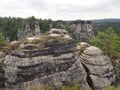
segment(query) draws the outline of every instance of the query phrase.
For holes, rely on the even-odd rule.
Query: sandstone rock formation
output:
[[[39,23],[35,21],[34,22],[28,23],[26,23],[25,27],[24,27],[20,29],[18,29],[17,34],[17,36],[18,40],[22,40],[28,37],[39,36],[41,34],[40,29]]]
[[[54,28],[50,30],[50,36],[57,36],[64,37],[66,39],[72,39],[69,35],[68,33],[69,32],[63,29],[56,29]]]
[[[104,55],[102,51],[98,48],[93,46],[88,45],[90,44],[85,43],[81,42],[83,43],[80,43],[77,47],[79,58],[79,59],[84,67],[88,75],[88,78],[90,82],[88,83],[91,83],[92,88],[96,90],[101,90],[105,87],[112,84],[114,81],[115,83],[115,76],[112,64],[111,63],[110,58],[106,55]]]
[[[50,29],[55,28],[65,29],[65,26],[66,22],[61,20],[54,21],[50,20],[48,21]]]
[[[17,38],[18,40],[22,40],[26,37],[25,36],[23,28],[22,29],[18,29],[17,32]]]
[[[10,38],[8,37],[6,37],[5,40],[6,43],[10,43]]]
[[[94,36],[93,28],[92,30],[92,25],[90,21],[86,21],[76,20],[77,21],[73,21],[70,25],[71,30],[73,30],[76,34],[77,36],[80,41],[85,41],[83,42],[88,41]]]
[[[55,22],[57,27],[60,28],[65,29],[65,21],[59,20]]]
[[[51,30],[51,34],[47,36],[42,36],[38,38],[40,39],[35,39],[32,41],[26,40],[29,42],[19,41],[19,45],[16,43],[18,46],[17,48],[11,51],[12,52],[3,59],[5,59],[3,63],[4,63],[4,75],[6,79],[2,84],[4,84],[6,88],[10,88],[7,90],[13,90],[11,89],[20,90],[26,90],[27,86],[27,85],[36,83],[40,84],[41,83],[50,85],[54,85],[57,88],[68,83],[72,81],[76,83],[80,83],[82,89],[84,87],[89,87],[88,82],[87,84],[86,77],[87,73],[86,72],[75,53],[75,44],[73,39],[69,38],[69,39],[64,37],[64,35],[65,34],[58,34],[63,36],[63,37],[59,36],[55,36],[52,34],[54,34]],[[63,32],[60,30],[58,30],[58,32]]]
[[[33,37],[32,29],[30,28],[30,24],[28,23],[26,23],[24,30],[25,38],[28,37]]]
[[[101,50],[86,43],[81,43],[75,48],[76,46],[74,41],[64,30],[60,29],[52,29],[48,35],[42,35],[38,37],[32,37],[19,41],[14,42],[16,43],[9,44],[11,45],[11,49],[8,55],[5,55],[2,51],[0,54],[0,88],[2,88],[2,90],[27,90],[29,86],[34,85],[38,87],[40,83],[43,84],[53,85],[54,87],[58,88],[62,85],[68,85],[71,81],[79,84],[81,88],[88,88],[90,87],[94,89],[92,90],[101,90],[106,86],[110,85],[115,81],[115,77],[112,65],[108,56],[104,55],[103,54]]]
[[[35,36],[39,36],[41,34],[40,27],[38,22],[34,22],[35,28],[34,34]]]
[[[48,21],[50,29],[55,28],[59,28],[63,29],[70,28],[68,29],[73,31],[73,34],[74,32],[77,37],[79,41],[86,42],[87,41],[88,42],[94,35],[93,26],[91,22],[92,21],[86,21],[78,20],[70,22],[68,21],[63,21],[61,20],[55,21],[50,20]]]

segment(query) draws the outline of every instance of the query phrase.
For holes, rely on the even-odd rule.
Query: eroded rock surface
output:
[[[82,89],[84,87],[88,88],[89,86],[87,82],[87,74],[80,61],[76,55],[75,52],[75,44],[73,39],[71,38],[65,38],[64,34],[63,33],[61,38],[61,33],[59,36],[55,36],[52,34],[55,34],[51,32],[51,34],[46,36],[42,36],[36,39],[36,38],[31,41],[27,40],[28,42],[21,41],[21,43],[19,40],[19,44],[17,43],[14,44],[19,46],[15,49],[11,51],[11,53],[6,56],[5,55],[4,66],[4,75],[6,79],[4,83],[5,83],[5,87],[9,90],[25,90],[27,89],[29,85],[35,84],[39,85],[40,83],[43,84],[53,85],[57,88],[58,88],[62,85],[65,85],[71,82],[78,83]]]
[[[79,58],[79,59],[86,70],[86,71],[88,74],[88,80],[91,81],[87,83],[90,83],[92,87],[96,90],[101,90],[105,87],[111,85],[114,81],[115,83],[115,76],[112,64],[111,65],[111,61],[110,58],[106,55],[104,55],[102,51],[98,48],[93,46],[91,46],[88,44],[83,42],[81,43],[77,46],[77,47]]]
[[[84,42],[79,43],[77,47],[76,46],[74,40],[69,36],[67,32],[61,29],[52,29],[49,34],[35,37],[30,37],[20,41],[16,41],[12,42],[9,46],[11,46],[10,50],[7,55],[3,52],[1,50],[0,55],[0,89],[5,90],[28,90],[29,86],[33,86],[32,85],[37,87],[41,84],[45,84],[52,85],[57,88],[58,88],[62,85],[67,85],[71,82],[77,83],[79,84],[81,88],[87,88],[91,87],[94,90],[103,90],[103,88],[112,84],[115,80],[115,76],[112,65],[110,59],[107,55],[104,55],[102,51],[98,48],[90,45]]]
[[[73,21],[70,25],[71,30],[73,30],[73,33],[74,31],[77,37],[80,41],[84,41],[85,42],[90,40],[94,35],[92,24],[90,21],[86,21],[76,20],[77,21]]]

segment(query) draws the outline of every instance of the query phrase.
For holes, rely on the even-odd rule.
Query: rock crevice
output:
[[[115,76],[112,64],[109,57],[108,56],[103,54],[103,53],[99,48],[92,46],[91,46],[88,44],[83,42],[81,43],[77,46],[77,51],[78,51],[77,53],[79,57],[79,59],[84,67],[86,71],[91,83],[91,88],[92,86],[93,90],[102,90],[107,86],[111,85],[114,81],[115,83]],[[85,47],[84,50],[83,49],[81,53],[81,48],[82,48]]]

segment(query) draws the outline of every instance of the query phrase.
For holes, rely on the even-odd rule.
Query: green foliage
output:
[[[116,90],[118,89],[113,86],[109,86],[104,89],[105,90]]]
[[[5,45],[5,42],[4,37],[2,33],[0,33],[0,45]]]
[[[36,39],[31,42],[33,44],[38,44],[42,45],[43,43],[43,47],[45,43],[50,42],[54,42],[55,41],[63,43],[68,43],[69,41],[69,39],[66,39],[61,36],[53,37],[55,36],[49,36],[43,35],[38,38],[40,39]]]
[[[77,44],[79,41],[79,40],[74,31],[72,30],[71,30],[70,26],[66,24],[65,27],[65,28],[68,32],[69,34],[75,41]]]
[[[60,90],[93,90],[90,88],[80,88],[79,85],[74,83],[73,85],[66,86],[62,85],[59,89]],[[39,84],[41,85],[36,86],[38,87],[32,86],[31,86],[27,89],[30,90],[55,90],[55,87],[54,86]],[[105,90],[119,90],[113,86],[108,86],[103,89]]]
[[[35,87],[30,87],[30,90],[37,90],[37,88]]]
[[[24,18],[21,18],[17,17],[19,18],[14,17],[10,18],[12,17],[0,17],[0,32],[2,32],[5,37],[9,37],[11,41],[16,40],[17,40],[17,31],[19,28],[23,28],[24,27],[26,23],[30,23],[30,27],[33,28],[31,24],[31,22],[36,21],[39,23],[41,30],[42,33],[46,33],[45,32],[50,30],[49,23],[48,21],[50,20],[42,19],[44,20],[40,19],[37,19],[33,16],[27,18],[26,19]]]
[[[1,16],[0,18],[0,31],[4,34],[5,38],[6,36],[10,38],[10,40],[14,40],[17,39],[17,29],[23,27],[25,23],[25,19],[19,18],[12,17],[14,18],[8,17],[9,18],[6,17],[2,18]]]
[[[36,88],[36,86],[32,86],[28,87],[28,90],[54,90],[53,86],[47,85],[43,85],[42,84],[38,85]]]
[[[53,86],[45,85],[44,84],[44,89],[47,90],[54,90]]]
[[[49,85],[43,85],[41,84],[41,85],[38,85],[38,87],[35,87],[35,86],[31,86],[28,88],[28,90],[56,90],[55,87]],[[91,88],[82,88],[80,89],[78,84],[75,84],[73,86],[64,86],[63,84],[61,87],[58,89],[57,90],[92,90]],[[109,89],[105,89],[105,90],[109,90]],[[114,90],[114,89],[110,89],[110,90]],[[115,89],[115,90],[117,90]]]
[[[61,90],[79,90],[79,88],[78,84],[74,84],[73,86],[63,86],[62,85]]]
[[[106,32],[102,32],[98,31],[98,35],[92,39],[90,41],[91,44],[96,46],[100,48],[104,51],[104,53],[109,55],[109,56],[113,57],[113,53],[118,52],[116,51],[120,51],[120,46],[119,48],[120,44],[120,38],[114,31],[112,27],[111,27],[106,30],[104,31]]]
[[[50,30],[50,28],[48,20],[44,19],[45,20],[40,20],[39,22],[40,24],[41,32],[44,33]]]
[[[52,28],[57,28],[66,29],[69,33],[72,38],[75,39],[76,43],[77,42],[79,41],[74,31],[70,29],[70,25],[69,27],[68,23],[64,22],[64,27],[61,26],[57,21],[53,21],[50,19],[38,19],[33,16],[27,18],[25,19],[26,18],[21,18],[17,17],[19,18],[14,17],[10,18],[12,17],[0,17],[0,30],[3,34],[5,37],[9,37],[11,41],[17,40],[17,30],[20,28],[24,28],[26,23],[29,23],[32,30],[33,27],[34,29],[34,27],[31,22],[36,21],[38,22],[41,30],[41,33],[45,33],[47,32]],[[51,26],[50,24],[51,22]]]

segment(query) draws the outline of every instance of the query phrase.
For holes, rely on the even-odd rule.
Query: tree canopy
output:
[[[37,19],[33,16],[26,18],[12,17],[0,17],[0,32],[2,32],[5,37],[9,37],[11,41],[16,40],[17,40],[17,31],[19,28],[23,28],[24,27],[26,23],[30,23],[34,21],[37,21],[39,23],[41,30],[42,33],[44,33],[49,30],[49,22],[48,24],[49,18],[48,20],[44,19],[43,20],[41,19]]]
[[[90,40],[90,42],[91,44],[96,46],[102,49],[104,52],[105,53],[112,57],[112,55],[113,57],[115,53],[119,51],[120,51],[120,46],[119,48],[120,44],[120,38],[114,31],[112,27],[110,27],[103,32],[98,31],[98,33],[95,37]]]

